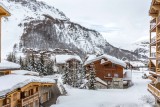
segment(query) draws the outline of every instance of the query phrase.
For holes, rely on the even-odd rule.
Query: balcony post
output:
[[[2,45],[1,41],[2,43],[1,37],[2,39],[1,34],[2,34],[1,29],[1,22],[2,24],[1,19],[3,17],[0,17],[0,64],[1,62],[1,43]]]

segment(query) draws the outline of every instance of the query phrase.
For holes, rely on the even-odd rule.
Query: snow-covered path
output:
[[[53,105],[53,107],[145,107],[150,105],[147,105],[146,100],[154,101],[154,99],[152,95],[147,91],[147,85],[150,81],[151,80],[142,79],[142,73],[138,71],[135,71],[134,70],[132,79],[133,77],[134,86],[131,87],[127,89],[121,90],[123,89],[107,89],[92,91],[94,90],[86,90],[70,88],[68,87],[66,88],[68,92],[68,96],[63,96],[59,97],[58,101],[56,105]]]

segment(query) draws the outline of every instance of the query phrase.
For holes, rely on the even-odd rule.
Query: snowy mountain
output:
[[[11,28],[9,29],[4,29],[2,33],[2,35],[6,35],[5,36],[4,40],[8,35],[10,37],[11,41],[11,45],[9,48],[16,46],[13,48],[19,49],[20,52],[24,48],[31,48],[48,50],[49,49],[59,48],[68,49],[72,51],[77,51],[80,56],[84,56],[87,53],[106,53],[121,59],[125,58],[131,60],[136,60],[140,58],[145,59],[148,57],[144,55],[139,55],[139,54],[135,52],[131,52],[127,50],[120,49],[113,46],[106,41],[100,33],[94,30],[84,27],[79,24],[72,22],[71,22],[69,18],[65,16],[65,14],[52,6],[50,6],[42,2],[41,2],[34,0],[2,0],[1,2],[10,10],[11,16],[12,17],[6,18],[5,17],[4,22],[3,24],[4,28]],[[8,42],[4,42],[4,46],[8,46]],[[13,44],[17,43],[17,46]],[[5,47],[4,50],[2,51],[5,51]]]
[[[130,49],[134,50],[132,51],[139,54],[144,55],[149,57],[149,39],[147,37],[136,41],[131,44],[131,48]]]

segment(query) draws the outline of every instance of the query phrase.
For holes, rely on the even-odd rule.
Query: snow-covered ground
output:
[[[150,80],[146,79],[142,79],[142,76],[144,72],[146,72],[147,75],[148,73],[148,71],[141,72],[142,71],[133,71],[132,76],[133,82],[135,84],[131,87],[127,89],[110,89],[92,90],[77,89],[66,86],[66,91],[67,89],[68,95],[66,96],[62,96],[57,100],[57,104],[50,107],[151,107],[154,102],[154,98],[147,90],[147,84],[150,83]],[[152,103],[150,104],[148,103]]]

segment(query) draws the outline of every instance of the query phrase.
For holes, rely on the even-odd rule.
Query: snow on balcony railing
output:
[[[151,44],[154,44],[156,41],[156,36],[154,36],[151,40]]]
[[[148,84],[148,90],[154,95],[159,98],[160,98],[160,90],[155,87],[151,84]]]
[[[156,58],[156,53],[155,52],[151,53],[151,56],[149,57]]]

